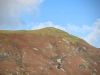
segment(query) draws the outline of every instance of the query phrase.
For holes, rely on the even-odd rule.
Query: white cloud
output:
[[[34,15],[34,11],[38,11],[38,8],[41,2],[43,2],[43,0],[0,0],[0,29],[3,29],[12,27],[16,27],[18,25],[22,25],[23,24],[22,20],[19,19],[19,15],[23,12],[28,12],[29,13],[33,12]]]
[[[68,24],[67,25],[67,29],[70,31],[81,33],[85,33],[93,30],[93,28],[89,26],[85,25],[83,25],[80,27],[76,25],[70,23]]]
[[[72,24],[71,23],[67,24],[67,30],[70,32],[74,33],[76,36],[76,34],[80,35],[78,36],[79,38],[81,34],[82,35],[86,37],[82,38],[92,45],[96,47],[100,47],[100,19],[97,19],[96,22],[92,23],[94,24],[90,26],[86,25],[83,25],[79,27],[79,26]]]
[[[90,33],[85,39],[86,41],[93,45],[97,47],[100,47],[100,19],[96,19],[98,20],[93,24],[93,32]]]
[[[65,30],[65,28],[59,25],[57,25],[50,21],[48,21],[44,23],[38,23],[36,24],[32,23],[31,26],[33,25],[34,27],[31,29],[39,29],[47,27],[53,27],[63,30]]]

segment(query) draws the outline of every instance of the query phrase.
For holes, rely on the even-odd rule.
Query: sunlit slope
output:
[[[51,27],[49,27],[45,28],[36,30],[29,30],[9,31],[1,30],[0,33],[0,75],[100,75],[100,49],[98,49],[90,45],[86,42],[85,41],[62,30]]]

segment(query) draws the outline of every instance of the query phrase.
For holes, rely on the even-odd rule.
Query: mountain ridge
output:
[[[45,28],[33,30],[0,30],[0,35],[3,34],[16,34],[14,33],[19,34],[24,34],[25,32],[25,34],[29,33],[33,33],[44,34],[50,35],[60,36],[60,33],[66,33],[64,35],[66,34],[77,39],[80,39],[84,41],[84,40],[76,36],[70,34],[62,30],[52,27],[47,27]],[[57,35],[57,34],[58,34],[59,35]],[[62,35],[62,37],[63,37],[63,36]],[[65,36],[65,37],[66,37],[67,36]],[[68,36],[67,37],[68,39]],[[85,42],[86,42],[86,41],[85,40]]]
[[[55,28],[49,27],[51,28],[47,27],[49,28],[45,28],[37,30],[32,30],[26,31],[28,30],[12,31],[0,31],[0,75],[48,75],[46,74],[51,75],[98,75],[100,74],[99,69],[100,71],[100,50],[88,44],[88,43],[81,39],[77,37],[73,36],[66,32]]]

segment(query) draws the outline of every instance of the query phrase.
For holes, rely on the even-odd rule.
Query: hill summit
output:
[[[93,47],[83,40],[64,31],[52,27],[48,27],[46,28],[45,28],[37,30],[28,30],[30,31],[25,30],[13,31],[0,30],[0,75],[100,75],[100,49]]]

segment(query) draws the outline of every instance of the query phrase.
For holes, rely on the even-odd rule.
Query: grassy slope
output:
[[[45,28],[37,30],[27,30],[29,31],[25,30],[14,31],[4,30],[0,30],[0,35],[9,34],[25,34],[23,33],[30,34],[38,34],[47,35],[51,35],[59,37],[62,37],[66,39],[74,42],[78,40],[79,38],[75,36],[71,35],[68,33],[59,29],[57,29],[52,27],[48,27],[46,28]]]
[[[62,30],[52,27],[46,27],[46,28],[35,30],[22,30],[14,31],[4,30],[0,30],[0,35],[11,34],[41,34],[45,36],[47,35],[50,36],[62,37],[67,40],[73,43],[76,43],[81,40],[83,44],[89,44],[82,39],[68,33]]]

